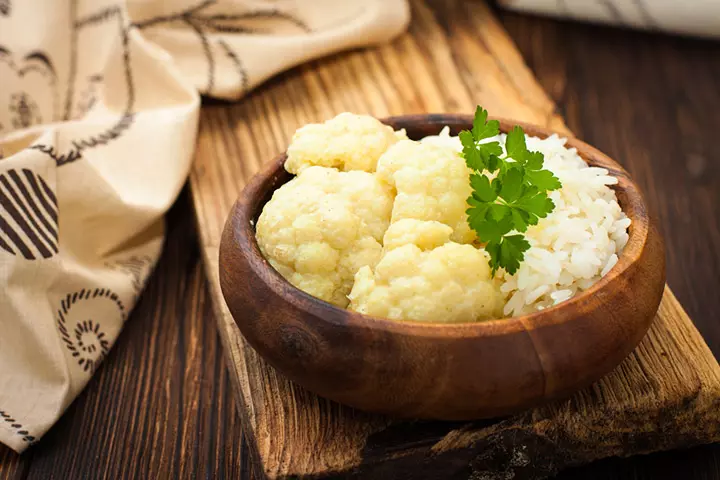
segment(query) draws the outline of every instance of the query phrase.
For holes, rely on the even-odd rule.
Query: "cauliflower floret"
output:
[[[392,213],[392,223],[404,219],[411,219],[439,221],[453,228],[451,239],[459,243],[472,243],[476,236],[467,223],[466,210],[468,206],[465,200],[472,194],[469,179],[470,172],[463,158],[450,148],[408,140],[401,140],[389,148],[380,158],[377,165],[377,176],[395,188],[397,192]]]
[[[409,244],[414,244],[422,250],[431,250],[449,242],[452,230],[449,226],[435,221],[424,221],[412,219],[403,219],[391,224],[385,234],[383,242],[385,252]]]
[[[344,172],[322,167],[309,167],[297,177],[275,191],[270,201],[265,205],[256,225],[256,237],[261,251],[275,269],[292,284],[310,294],[341,307],[348,306],[347,295],[351,290],[355,273],[363,266],[374,266],[380,259],[382,251],[380,242],[389,223],[392,206],[392,189],[367,172]]]
[[[355,276],[355,282],[349,297],[351,302],[349,308],[361,313],[398,320],[409,320],[427,322],[457,323],[499,318],[502,312],[503,300],[498,288],[491,278],[487,257],[484,251],[471,246],[451,242],[424,250],[417,244],[430,248],[434,242],[426,243],[427,233],[432,232],[434,240],[449,232],[439,229],[436,222],[421,222],[431,224],[424,226],[425,232],[414,240],[419,244],[411,243],[387,251],[373,270],[370,266],[363,266]],[[399,223],[392,225],[388,232],[391,236],[395,234],[392,230]]]
[[[284,166],[288,172],[296,174],[313,165],[337,168],[343,171],[359,170],[374,173],[379,156],[400,139],[407,138],[404,130],[396,132],[390,127],[371,116],[353,114],[345,112],[321,124],[308,124],[297,130],[287,151],[287,159]]]
[[[450,136],[450,128],[445,126],[438,135],[427,136],[419,140],[424,144],[429,144],[441,147],[449,148],[461,154],[463,150],[462,144],[458,136]]]

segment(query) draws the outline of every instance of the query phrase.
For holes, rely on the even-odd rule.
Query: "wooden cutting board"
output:
[[[413,17],[409,32],[388,45],[337,55],[297,68],[273,80],[238,103],[203,106],[196,159],[191,176],[191,186],[206,268],[210,280],[217,320],[244,427],[258,475],[270,478],[347,476],[376,479],[445,478],[501,479],[543,478],[567,467],[614,455],[623,456],[720,440],[720,366],[671,292],[667,288],[655,322],[639,347],[613,373],[575,396],[504,420],[465,423],[401,421],[360,412],[323,399],[293,384],[266,364],[245,342],[223,302],[218,282],[218,247],[226,214],[251,175],[285,148],[294,130],[305,123],[325,120],[344,110],[378,116],[428,112],[470,112],[480,103],[495,115],[518,119],[565,131],[565,125],[523,61],[515,47],[483,1],[428,2],[412,1]]]

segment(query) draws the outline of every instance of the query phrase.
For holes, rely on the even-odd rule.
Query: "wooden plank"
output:
[[[30,465],[30,458],[17,454],[8,447],[4,445],[0,444],[0,480],[21,480],[25,478]]]
[[[234,105],[208,105],[203,108],[196,161],[191,176],[193,199],[218,323],[251,452],[267,478],[280,478],[292,475],[321,475],[331,472],[355,472],[371,478],[392,478],[399,472],[412,471],[417,479],[474,472],[496,478],[520,472],[527,478],[539,478],[565,467],[612,455],[625,455],[719,440],[720,367],[668,288],[653,328],[637,350],[612,374],[572,398],[503,421],[460,424],[435,422],[407,423],[359,412],[322,399],[292,384],[264,363],[244,341],[223,303],[218,284],[217,246],[227,212],[249,177],[265,162],[284,149],[294,130],[305,123],[323,120],[345,110],[382,116],[402,113],[470,111],[481,103],[494,113],[563,130],[563,122],[485,3],[456,1],[430,5],[415,0],[410,31],[387,46],[334,56],[288,72]]]

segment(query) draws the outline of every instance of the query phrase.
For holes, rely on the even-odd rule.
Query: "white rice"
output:
[[[627,242],[630,222],[618,204],[615,192],[607,186],[617,184],[617,179],[609,175],[606,169],[588,166],[575,149],[565,147],[566,140],[555,135],[545,139],[525,137],[529,150],[541,151],[545,157],[544,168],[553,172],[562,183],[562,188],[548,194],[555,204],[554,211],[524,233],[531,246],[515,275],[509,275],[502,270],[498,274],[501,284],[500,290],[506,295],[505,316],[522,315],[546,308],[567,300],[577,293],[590,287],[613,267]],[[439,136],[427,137],[424,142],[448,146],[461,151],[460,139],[450,137],[446,128]],[[487,140],[505,144],[505,134]]]

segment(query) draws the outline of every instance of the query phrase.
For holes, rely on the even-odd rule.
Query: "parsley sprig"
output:
[[[543,170],[544,157],[542,153],[528,150],[523,129],[517,125],[507,134],[504,153],[499,141],[481,142],[499,134],[499,121],[487,120],[488,112],[478,105],[475,115],[472,130],[461,131],[459,135],[463,148],[463,155],[467,165],[474,172],[469,176],[473,194],[466,200],[470,206],[467,211],[469,225],[476,233],[489,255],[493,276],[500,267],[512,275],[516,272],[530,245],[522,234],[531,225],[536,225],[540,218],[544,218],[556,207],[546,192],[561,188],[561,182],[548,170]]]

